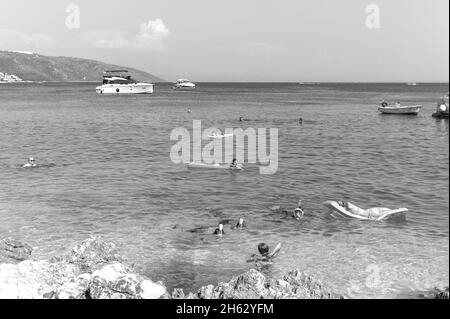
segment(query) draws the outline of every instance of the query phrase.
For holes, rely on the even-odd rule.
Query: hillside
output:
[[[131,68],[103,63],[97,61],[77,58],[65,57],[55,57],[45,56],[33,53],[0,51],[0,72],[15,75],[26,81],[59,81],[63,82],[68,81],[84,81],[88,82],[93,81],[97,82],[102,79],[102,71],[116,69],[126,69],[130,71],[133,78],[141,81],[162,82],[165,81],[151,74]]]

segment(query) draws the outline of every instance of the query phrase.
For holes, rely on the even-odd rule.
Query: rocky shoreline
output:
[[[211,285],[203,287],[196,292],[186,294],[182,289],[176,289],[170,294],[163,282],[155,282],[148,278],[137,273],[117,252],[116,246],[112,243],[105,242],[98,238],[92,237],[75,247],[69,252],[62,256],[55,257],[47,261],[35,261],[31,259],[32,247],[10,238],[0,240],[0,299],[343,299],[344,297],[336,294],[327,289],[320,281],[297,270],[288,273],[280,280],[268,279],[261,273],[255,270],[251,270],[244,274],[236,277],[226,283],[221,283],[216,286]],[[436,299],[450,299],[448,290],[435,292],[426,297]]]

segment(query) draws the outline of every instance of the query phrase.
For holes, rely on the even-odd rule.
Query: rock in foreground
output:
[[[244,274],[236,277],[227,283],[220,283],[216,287],[212,285],[201,288],[196,294],[192,293],[186,296],[182,290],[177,289],[170,297],[165,286],[161,282],[156,283],[147,278],[136,273],[133,268],[124,264],[122,257],[118,255],[114,244],[102,241],[97,238],[91,238],[73,248],[67,255],[54,258],[50,261],[35,261],[29,260],[23,261],[18,264],[0,264],[0,299],[157,299],[161,298],[184,299],[336,299],[341,297],[334,294],[324,287],[321,282],[299,271],[290,272],[281,280],[268,279],[261,273],[255,270],[251,270]],[[32,250],[27,246],[9,239],[0,242],[7,255],[18,261],[29,256]]]
[[[336,295],[324,288],[321,282],[299,271],[294,271],[289,273],[281,280],[268,279],[261,273],[255,270],[251,270],[246,273],[236,277],[227,283],[220,283],[217,287],[211,286],[202,287],[196,294],[189,294],[187,299],[339,299],[344,297]],[[184,299],[186,298],[182,290],[176,289],[171,297],[177,299]]]
[[[51,261],[24,261],[17,264],[0,264],[0,299],[135,299],[158,299],[166,294],[166,288],[161,284],[153,282],[149,279],[135,273],[133,269],[118,262],[123,259],[115,253],[115,245],[101,241],[97,238],[91,238],[76,247],[68,254],[59,258],[55,258]]]

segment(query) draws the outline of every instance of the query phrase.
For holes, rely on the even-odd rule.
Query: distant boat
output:
[[[419,85],[415,82],[411,82],[406,84],[409,86],[415,86]]]
[[[111,71],[105,71],[103,77],[103,84],[96,88],[96,92],[100,94],[152,94],[154,90],[154,85],[150,83],[139,82],[131,78],[128,74],[128,70],[113,70]]]
[[[175,84],[174,89],[185,90],[192,90],[196,88],[196,84],[187,79],[179,79]]]
[[[402,106],[398,103],[394,106],[388,106],[387,103],[383,103],[383,105],[382,106],[378,108],[379,112],[386,114],[408,115],[418,115],[422,109],[422,105],[410,106]]]

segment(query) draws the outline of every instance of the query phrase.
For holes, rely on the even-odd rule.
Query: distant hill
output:
[[[92,60],[68,57],[50,57],[28,52],[18,52],[0,51],[0,72],[15,75],[26,81],[57,81],[65,82],[76,81],[97,82],[101,80],[103,71],[108,70],[121,69],[125,69],[129,70],[133,78],[140,81],[163,82],[165,81],[149,73],[131,68],[109,64]]]

